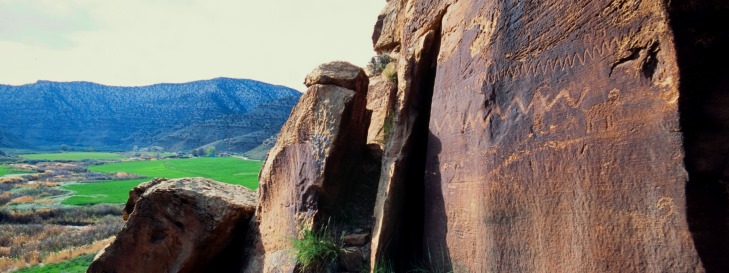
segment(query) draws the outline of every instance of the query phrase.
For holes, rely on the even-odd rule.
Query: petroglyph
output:
[[[463,132],[468,130],[488,128],[494,118],[505,120],[512,118],[512,113],[518,113],[524,115],[550,112],[559,102],[572,108],[579,108],[586,94],[590,91],[589,88],[584,88],[575,98],[571,95],[568,89],[562,89],[555,95],[552,98],[549,91],[541,88],[536,91],[531,100],[527,103],[518,96],[515,97],[507,107],[503,109],[497,104],[489,104],[482,110],[476,113],[458,113],[457,116],[447,115],[441,118],[435,116],[431,120],[431,127],[436,132],[441,132],[445,128],[451,132],[459,129]],[[492,103],[492,101],[487,101],[487,103]]]
[[[494,71],[490,71],[483,75],[482,80],[487,83],[494,84],[500,81],[514,80],[526,76],[536,76],[549,75],[572,68],[578,65],[582,66],[594,59],[601,57],[605,57],[610,54],[618,51],[629,43],[638,32],[631,29],[626,34],[614,37],[607,38],[604,31],[600,33],[599,41],[592,35],[586,35],[583,39],[584,44],[592,46],[581,51],[568,53],[564,55],[545,60],[520,60],[519,64]]]

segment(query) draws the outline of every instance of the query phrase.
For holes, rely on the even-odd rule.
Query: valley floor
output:
[[[117,154],[99,158],[99,153],[88,153],[89,157],[77,153],[69,155],[58,154],[25,156],[17,163],[0,165],[0,272],[85,272],[93,256],[111,242],[124,223],[121,217],[121,211],[132,187],[156,177],[173,178],[195,176],[206,177],[223,182],[242,185],[252,188],[257,187],[257,175],[262,162],[230,157],[142,160],[138,158]],[[64,160],[57,163],[49,160]]]

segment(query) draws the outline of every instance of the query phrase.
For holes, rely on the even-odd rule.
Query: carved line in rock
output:
[[[588,61],[605,56],[609,53],[615,52],[615,49],[619,48],[638,35],[639,32],[631,29],[625,34],[607,39],[605,31],[601,32],[602,39],[597,40],[591,35],[586,35],[583,39],[584,44],[595,46],[585,49],[581,52],[568,53],[562,56],[547,60],[539,60],[536,62],[530,62],[524,61],[520,64],[492,72],[487,73],[482,80],[488,83],[493,84],[499,81],[517,79],[526,76],[540,76],[558,72],[575,67],[578,65],[585,65]]]
[[[489,128],[494,117],[504,120],[510,119],[512,114],[515,110],[523,115],[530,114],[533,110],[538,109],[545,113],[549,112],[559,103],[563,101],[565,105],[567,105],[574,109],[580,108],[584,98],[590,90],[587,88],[583,89],[576,98],[573,98],[568,89],[561,89],[559,93],[550,99],[549,95],[544,94],[548,92],[542,92],[543,88],[539,88],[535,93],[527,105],[520,97],[516,96],[504,110],[497,104],[493,104],[483,113],[467,114],[459,113],[454,116],[450,114],[445,115],[442,119],[431,118],[431,128],[438,132],[442,132],[444,127],[450,131],[458,129],[464,131],[467,129],[478,129]],[[452,93],[452,91],[445,91],[445,93]],[[455,128],[458,124],[461,128]]]

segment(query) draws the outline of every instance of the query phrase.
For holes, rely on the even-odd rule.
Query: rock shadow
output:
[[[675,0],[669,2],[670,18],[675,37],[678,64],[680,71],[679,101],[680,123],[684,139],[685,164],[689,177],[686,187],[687,220],[695,246],[706,271],[710,273],[729,272],[729,260],[726,255],[729,251],[729,80],[729,12],[729,2],[714,0]]]

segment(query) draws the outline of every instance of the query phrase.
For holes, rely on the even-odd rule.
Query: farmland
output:
[[[105,173],[113,173],[122,172],[140,175],[152,178],[156,177],[163,178],[204,177],[218,181],[232,184],[241,185],[253,189],[257,188],[257,176],[263,162],[258,161],[246,160],[230,157],[219,157],[215,158],[204,158],[174,159],[150,161],[132,161],[106,164],[88,167],[90,171]]]
[[[1,165],[0,166],[0,176],[4,176],[5,175],[19,173],[7,166]]]
[[[108,203],[113,204],[117,203],[121,204],[127,201],[129,191],[139,184],[149,180],[147,179],[135,179],[131,180],[116,180],[101,182],[85,183],[73,184],[65,186],[62,188],[75,192],[74,195],[64,200],[61,204],[74,205],[87,205]]]

